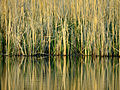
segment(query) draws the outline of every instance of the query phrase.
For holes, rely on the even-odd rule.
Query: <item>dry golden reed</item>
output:
[[[100,56],[109,55],[120,55],[120,1],[118,0],[17,0],[19,1],[13,0],[1,0],[0,3],[0,33],[2,36],[0,40],[2,40],[2,45],[0,48],[5,52],[0,52],[1,53],[9,55],[25,55],[42,54],[67,55],[76,54],[76,53],[84,55],[102,55]]]

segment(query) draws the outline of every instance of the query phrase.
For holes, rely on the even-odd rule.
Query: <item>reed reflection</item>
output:
[[[98,58],[86,57],[82,58],[70,57],[71,58],[65,57],[51,57],[31,58],[25,58],[23,57],[19,58],[11,57],[13,58],[7,57],[3,58],[2,56],[0,59],[0,89],[3,90],[49,90],[108,90],[106,89],[113,90],[119,90],[120,82],[120,59],[118,58]]]

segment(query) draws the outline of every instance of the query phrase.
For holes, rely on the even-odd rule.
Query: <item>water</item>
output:
[[[95,58],[89,57],[81,58],[72,57],[68,58],[64,57],[50,57],[52,58],[44,57],[35,58],[17,57],[0,57],[0,90],[119,90],[120,84],[120,59],[118,58]]]

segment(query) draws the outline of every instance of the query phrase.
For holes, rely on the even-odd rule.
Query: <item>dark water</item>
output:
[[[90,57],[80,58],[70,57],[72,58],[60,57],[50,57],[52,58],[46,57],[35,58],[15,57],[11,57],[13,58],[7,57],[0,57],[0,90],[120,90],[120,59],[118,58],[92,58]]]

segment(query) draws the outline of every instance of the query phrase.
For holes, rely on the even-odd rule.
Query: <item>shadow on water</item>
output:
[[[45,57],[35,58],[15,57],[9,58],[11,57],[0,57],[0,90],[46,90],[119,90],[120,82],[120,59],[118,58],[94,58],[94,59],[90,57],[80,58],[72,57],[68,58],[64,57]]]

